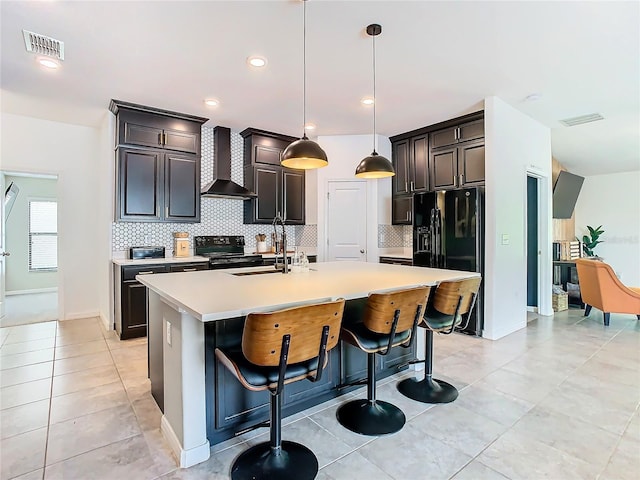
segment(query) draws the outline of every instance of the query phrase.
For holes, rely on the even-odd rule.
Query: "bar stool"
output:
[[[375,374],[376,354],[387,355],[393,347],[401,345],[406,348],[411,346],[418,323],[424,311],[430,287],[420,287],[384,293],[373,293],[369,295],[361,317],[356,323],[343,325],[340,338],[367,353],[367,398],[354,400],[342,405],[337,411],[337,421],[349,430],[366,435],[380,435],[394,433],[400,430],[405,422],[405,414],[393,404],[376,399],[376,379]]]
[[[302,444],[281,440],[281,410],[284,385],[301,380],[308,379],[313,382],[319,381],[328,359],[327,353],[338,344],[345,302],[343,298],[335,301],[291,308],[269,313],[252,313],[247,316],[243,330],[241,350],[217,348],[215,352],[218,359],[247,389],[254,391],[270,390],[270,441],[253,446],[239,455],[232,465],[231,476],[233,480],[256,479],[302,480],[315,478],[318,470],[318,461],[313,452]]]
[[[454,401],[458,395],[457,389],[450,384],[441,380],[437,380],[432,378],[433,360],[433,332],[451,334],[455,328],[465,321],[464,329],[468,325],[469,319],[476,302],[477,295],[481,281],[481,276],[462,280],[441,282],[434,291],[433,297],[429,300],[425,314],[419,326],[425,328],[426,342],[426,351],[425,360],[410,363],[425,363],[425,375],[423,380],[418,381],[413,378],[406,379],[400,382],[397,387],[400,393],[414,400],[425,403],[448,403]]]

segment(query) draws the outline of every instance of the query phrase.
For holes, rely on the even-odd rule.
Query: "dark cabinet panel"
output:
[[[411,139],[411,146],[412,162],[410,190],[412,192],[423,192],[428,190],[428,157],[429,151],[428,138],[427,134]]]
[[[202,270],[208,270],[208,262],[202,262],[200,263],[184,263],[174,264],[170,265],[170,272],[188,272]]]
[[[432,187],[434,190],[446,188],[453,188],[456,186],[457,166],[457,161],[458,151],[456,147],[442,150],[432,153],[431,160],[431,166],[432,172],[431,176],[432,180]]]
[[[392,257],[388,256],[380,256],[379,259],[379,263],[403,265],[412,266],[413,262],[411,258]]]
[[[461,176],[460,181],[460,186],[465,186],[477,184],[484,184],[485,178],[485,150],[484,141],[479,142],[475,142],[459,147],[458,171]]]
[[[286,223],[291,224],[299,224],[303,225],[305,221],[305,174],[300,171],[289,169],[284,169],[282,174],[283,196],[283,217]]]
[[[400,196],[392,197],[392,224],[397,225],[403,224],[408,225],[412,225],[413,202],[413,198],[410,194],[405,196]]]
[[[116,221],[165,222],[200,222],[200,149],[201,125],[208,119],[119,101],[111,100],[110,109],[117,117],[116,145],[117,171],[117,200]]]
[[[431,133],[431,149],[438,148],[456,144],[467,141],[473,140],[484,137],[484,119],[480,119],[440,130],[435,131]]]
[[[161,212],[162,192],[160,186],[163,180],[161,167],[162,161],[162,154],[158,152],[141,150],[123,149],[119,151],[119,177],[118,182],[120,186],[118,215],[120,219],[145,221],[149,219],[158,220],[163,216]]]
[[[166,207],[165,216],[165,220],[174,220],[199,221],[200,217],[200,191],[199,187],[200,171],[200,163],[198,158],[194,155],[180,155],[167,153],[164,158],[165,172],[165,203]]]
[[[142,267],[138,266],[122,267],[121,274],[122,281],[120,287],[120,314],[115,316],[121,321],[116,322],[116,330],[122,340],[145,336],[147,332],[147,292],[146,287],[135,280],[136,275],[146,275],[167,272],[169,268],[165,265],[147,265]]]
[[[392,178],[392,191],[393,195],[409,193],[409,161],[409,140],[403,140],[393,144],[392,157],[394,169],[396,174]]]
[[[255,129],[249,128],[240,133],[244,138],[245,186],[258,194],[255,199],[245,200],[244,207],[244,223],[251,224],[261,224],[271,223],[278,213],[282,216],[286,224],[305,224],[305,170],[288,169],[279,165],[282,154],[286,148],[295,138]]]

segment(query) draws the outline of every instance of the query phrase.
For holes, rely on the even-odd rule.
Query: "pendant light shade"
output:
[[[320,168],[328,165],[327,155],[319,145],[308,138],[304,132],[304,127],[306,124],[306,0],[303,0],[303,137],[289,145],[282,154],[281,165],[290,168],[306,170]]]
[[[376,92],[375,37],[382,32],[382,27],[378,24],[370,24],[366,30],[368,35],[372,36],[373,50],[373,105],[374,109],[373,120],[373,152],[362,160],[356,168],[355,176],[359,178],[374,179],[389,177],[395,175],[395,171],[391,162],[383,156],[379,155],[376,151]]]

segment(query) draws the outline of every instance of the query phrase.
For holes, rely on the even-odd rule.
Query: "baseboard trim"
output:
[[[183,449],[179,439],[170,424],[165,415],[163,415],[161,419],[161,430],[170,447],[174,453],[175,457],[179,460],[179,468],[187,468],[207,460],[210,456],[210,445],[208,441],[197,447],[187,450]]]
[[[46,287],[48,288],[32,289],[26,290],[22,290],[6,291],[5,294],[6,296],[19,295],[33,294],[42,293],[51,293],[59,291],[57,287]]]
[[[531,306],[527,306],[527,311],[529,312],[538,313],[538,307]]]
[[[69,320],[86,319],[100,317],[100,313],[98,312],[86,312],[84,313],[76,313],[65,315],[64,319],[62,319],[62,321]]]
[[[107,331],[113,330],[113,324],[109,322],[109,319],[102,313],[104,312],[100,312],[99,317],[103,324],[103,325]]]

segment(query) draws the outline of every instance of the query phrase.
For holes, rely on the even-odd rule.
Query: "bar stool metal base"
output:
[[[455,400],[458,396],[458,392],[456,388],[450,384],[441,380],[437,380],[427,377],[420,381],[411,378],[401,381],[397,386],[398,391],[407,397],[423,403],[449,403]]]
[[[294,480],[311,480],[316,477],[318,470],[318,460],[312,451],[303,445],[289,441],[281,441],[282,449],[280,455],[273,455],[269,441],[259,444],[243,452],[237,457],[232,466],[231,475],[232,480],[259,480],[263,479]]]
[[[349,402],[341,406],[337,411],[337,419],[340,424],[346,428],[352,431],[360,434],[373,436],[391,434],[401,430],[405,423],[406,419],[404,413],[396,406],[387,402],[377,400],[373,401],[365,399],[357,399]]]

